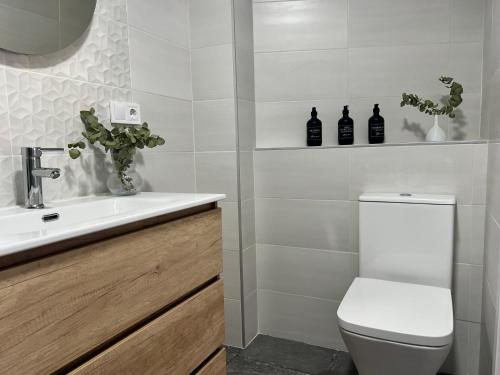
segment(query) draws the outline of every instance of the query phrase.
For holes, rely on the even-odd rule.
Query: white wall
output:
[[[228,198],[220,204],[223,210],[225,307],[226,327],[226,343],[233,346],[243,347],[257,335],[257,306],[253,182],[253,150],[255,146],[255,118],[253,76],[253,58],[252,5],[251,0],[190,0],[192,72],[193,76],[196,191],[226,193]]]
[[[257,132],[257,147],[305,146],[305,126],[312,106],[318,107],[319,118],[323,120],[324,145],[337,144],[337,124],[343,105],[349,104],[355,124],[355,143],[367,144],[367,122],[372,113],[373,103],[380,103],[386,122],[386,143],[412,142],[422,140],[426,131],[432,124],[431,118],[412,108],[400,109],[401,92],[414,92],[439,100],[447,90],[436,80],[440,75],[451,75],[464,84],[465,92],[461,115],[454,121],[442,120],[442,125],[447,131],[449,140],[478,139],[480,135],[480,115],[483,18],[483,0],[381,0],[375,1],[353,0],[254,0],[255,68]]]
[[[241,230],[241,266],[243,286],[242,290],[243,302],[244,340],[243,346],[248,346],[258,333],[257,281],[256,276],[256,253],[255,220],[254,167],[253,152],[255,148],[255,102],[253,36],[253,16],[251,0],[233,0],[235,57],[237,108],[238,148],[239,152],[238,156],[240,196]]]
[[[223,211],[224,251],[225,315],[226,317],[226,343],[236,346],[242,346],[241,291],[240,262],[240,227],[238,186],[237,141],[233,39],[232,4],[231,0],[218,0],[209,2],[201,0],[190,0],[192,63],[193,77],[196,166],[196,184],[199,191],[227,193],[227,199],[220,205]]]
[[[87,36],[63,51],[48,56],[30,57],[0,53],[0,163],[4,177],[0,182],[0,206],[15,204],[19,178],[21,144],[61,147],[75,138],[82,128],[78,111],[95,105],[102,119],[108,119],[108,100],[136,100],[142,104],[143,116],[155,131],[167,137],[167,146],[141,153],[138,170],[145,176],[147,190],[170,191],[225,192],[229,197],[224,203],[224,272],[228,343],[239,346],[249,342],[257,330],[257,308],[262,332],[333,347],[343,347],[335,327],[335,309],[357,270],[356,196],[363,190],[398,190],[428,191],[430,180],[434,192],[456,193],[459,199],[455,293],[457,373],[476,373],[480,314],[483,227],[485,146],[481,145],[421,146],[307,150],[256,151],[255,157],[255,201],[253,187],[254,115],[253,110],[251,18],[250,0],[166,0],[98,0],[98,10]],[[357,142],[364,143],[364,124],[374,101],[381,102],[390,142],[415,141],[420,137],[402,128],[405,117],[427,128],[431,123],[411,110],[399,111],[399,93],[407,88],[433,95],[438,93],[433,77],[446,72],[458,75],[466,85],[464,138],[478,138],[480,87],[478,80],[481,48],[482,2],[463,0],[388,3],[385,7],[360,6],[356,0],[339,0],[255,1],[255,71],[257,106],[257,140],[259,147],[304,145],[304,127],[311,105],[318,105],[325,127],[326,143],[335,143],[335,126],[342,104],[350,103],[357,123]],[[70,161],[66,155],[44,158],[45,165],[62,167],[63,177],[46,183],[47,200],[105,191],[106,164],[101,153],[87,150],[80,161]],[[256,207],[258,281],[255,277],[254,202]],[[391,17],[395,32],[384,34],[385,17]],[[498,225],[486,233],[494,250]],[[456,137],[458,124],[446,124],[450,138]],[[490,144],[490,168],[496,168],[495,148]],[[495,191],[495,173],[490,174],[490,193]],[[435,14],[450,14],[449,18],[435,19]],[[489,118],[494,119],[496,106],[492,105]],[[496,127],[482,128],[494,135]],[[495,267],[485,273],[496,277]],[[419,69],[406,70],[406,63]],[[489,97],[494,104],[496,90]],[[354,16],[365,21],[353,23]]]
[[[132,99],[141,104],[143,120],[147,121],[153,131],[166,137],[166,146],[143,150],[138,158],[138,172],[146,178],[145,191],[192,192],[196,191],[192,101],[191,59],[190,46],[189,9],[187,0],[149,1],[127,0],[129,32],[130,66]]]
[[[499,296],[500,290],[499,286],[500,220],[500,123],[498,117],[498,99],[500,95],[500,76],[499,72],[500,64],[500,2],[496,0],[488,0],[485,15],[484,67],[483,86],[483,114],[482,131],[489,140],[488,148],[489,152],[488,163],[485,244],[485,266],[483,304],[483,323],[481,335],[481,375],[500,373],[500,347],[498,343],[499,333]]]
[[[252,151],[254,147],[253,68],[253,53],[248,52],[252,37],[250,0],[237,0],[239,15],[238,29],[240,52],[236,53],[233,37],[233,0],[147,0],[98,0],[97,10],[89,32],[76,43],[65,49],[50,55],[29,57],[0,51],[0,163],[3,175],[0,185],[0,206],[13,205],[22,199],[20,147],[24,145],[61,147],[80,138],[83,126],[79,118],[79,111],[94,106],[101,120],[109,126],[109,100],[137,101],[141,104],[143,119],[148,122],[152,130],[166,138],[166,146],[140,152],[137,158],[137,170],[145,178],[145,191],[226,193],[228,197],[221,205],[223,209],[224,268],[226,291],[227,342],[237,346],[243,346],[242,291],[248,300],[247,341],[251,340],[256,333],[256,301]],[[44,181],[46,201],[108,191],[105,184],[109,166],[108,157],[100,151],[87,149],[80,160],[72,162],[67,155],[43,157],[43,165],[62,168],[62,177],[56,181]],[[247,266],[240,281],[240,254],[243,250]],[[240,191],[239,180],[253,189]],[[242,159],[242,167],[238,168],[238,160]]]
[[[455,246],[454,282],[453,293],[456,323],[454,356],[450,357],[446,369],[455,374],[478,374],[483,266],[483,245],[486,160],[486,144],[459,145],[426,145],[287,150],[258,150],[255,154],[255,171],[259,329],[263,333],[338,349],[345,349],[337,328],[336,311],[353,278],[358,274],[358,195],[364,191],[376,192],[401,191],[455,194],[458,201]]]
[[[358,0],[254,0],[255,83],[256,87],[256,130],[255,175],[259,330],[264,333],[330,347],[345,349],[336,325],[336,310],[352,280],[358,273],[357,197],[363,191],[402,191],[456,194],[458,199],[454,275],[455,347],[443,369],[448,372],[473,375],[478,373],[482,291],[487,145],[481,144],[428,145],[305,149],[305,126],[311,106],[316,106],[323,121],[324,145],[337,145],[337,124],[343,105],[349,104],[355,123],[355,144],[367,144],[367,123],[374,103],[380,103],[386,122],[386,143],[421,142],[433,121],[412,108],[400,108],[401,92],[414,92],[439,100],[445,92],[437,79],[440,75],[451,75],[465,86],[464,102],[457,120],[441,119],[441,125],[447,130],[448,140],[473,140],[481,137],[481,102],[483,37],[485,0],[394,1],[388,0],[369,2]]]

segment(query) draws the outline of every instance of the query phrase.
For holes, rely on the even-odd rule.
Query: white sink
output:
[[[46,208],[38,210],[31,210],[19,207],[0,209],[0,256],[11,254],[32,248],[118,226],[165,214],[225,199],[225,195],[217,194],[186,194],[164,193],[142,193],[137,195],[127,197],[95,196],[48,203]]]

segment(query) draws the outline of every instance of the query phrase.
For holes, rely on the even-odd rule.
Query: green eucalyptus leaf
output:
[[[431,100],[428,99],[424,100],[417,95],[404,93],[402,95],[401,108],[407,105],[415,107],[420,111],[430,115],[447,115],[453,119],[455,116],[454,110],[463,102],[462,94],[464,93],[463,86],[459,83],[454,81],[452,77],[441,76],[438,80],[451,90],[448,97],[446,97],[443,106],[439,109],[439,104],[435,103]]]
[[[140,126],[126,126],[121,124],[113,126],[111,130],[106,129],[104,125],[100,123],[94,108],[87,111],[84,110],[80,112],[80,117],[85,129],[81,134],[83,138],[87,140],[89,144],[94,145],[97,141],[103,147],[105,152],[111,151],[119,173],[122,178],[126,179],[125,171],[129,166],[136,154],[136,149],[142,149],[146,146],[150,148],[165,144],[165,140],[161,137],[157,135],[152,135],[147,123],[144,123]],[[70,156],[74,159],[78,158],[81,154],[78,149],[85,149],[86,145],[82,140],[68,144]]]
[[[74,148],[70,150],[69,151],[69,156],[73,159],[77,159],[81,154],[79,150]]]
[[[463,92],[463,86],[459,84],[456,82],[454,82],[451,86],[450,94],[453,96],[454,95],[461,95]]]

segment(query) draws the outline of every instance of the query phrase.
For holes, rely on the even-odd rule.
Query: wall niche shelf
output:
[[[369,144],[338,145],[327,145],[314,147],[302,146],[293,146],[285,147],[287,146],[267,147],[256,147],[255,151],[287,150],[302,150],[311,149],[316,150],[321,149],[344,148],[384,147],[411,146],[425,146],[448,145],[456,145],[479,144],[483,144],[487,143],[487,140],[466,140],[464,141],[456,141],[434,142],[420,142],[398,143]]]

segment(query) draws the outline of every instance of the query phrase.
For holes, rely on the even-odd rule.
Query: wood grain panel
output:
[[[96,348],[123,331],[218,275],[222,269],[221,231],[220,208],[116,237],[9,269],[0,272],[0,373],[12,375],[46,374],[56,370],[77,359],[88,351]]]
[[[226,364],[226,353],[225,349],[221,349],[205,366],[203,366],[200,370],[195,373],[195,375],[227,375]]]
[[[69,374],[74,375],[139,375],[158,375],[162,374],[181,375],[191,374],[205,359],[222,345],[224,338],[224,322],[223,289],[222,281],[219,280],[129,336]]]

